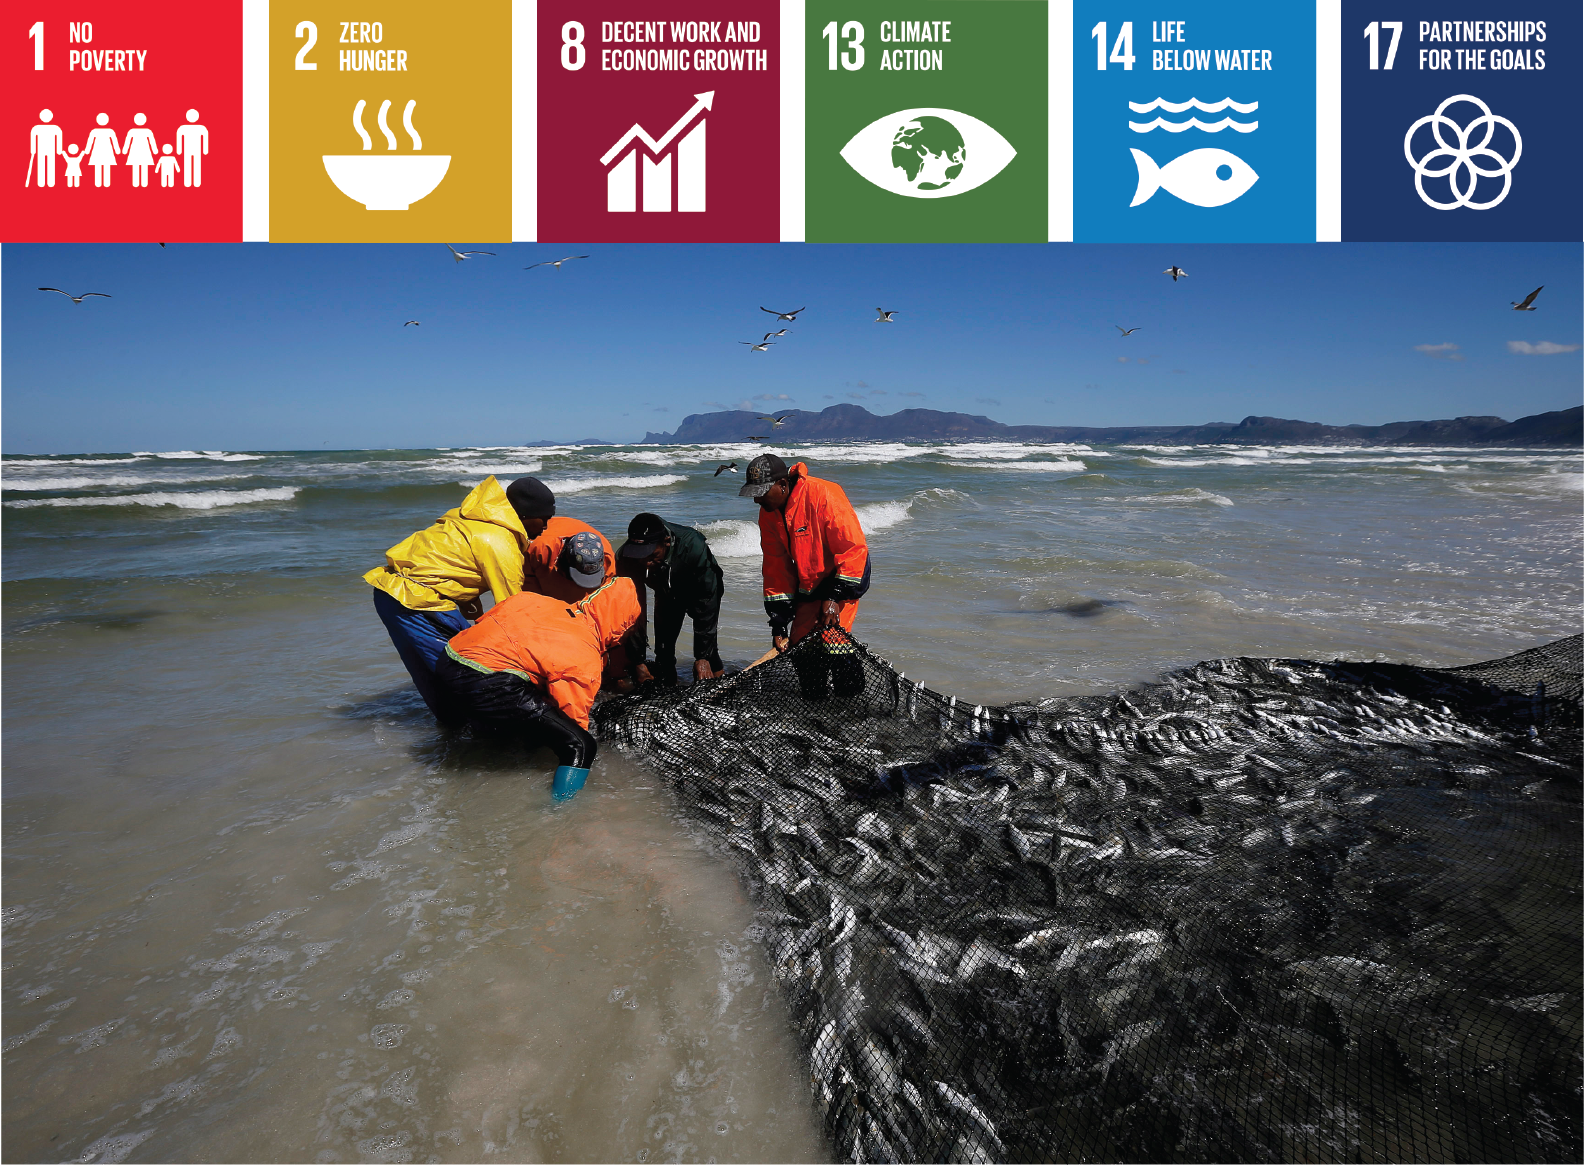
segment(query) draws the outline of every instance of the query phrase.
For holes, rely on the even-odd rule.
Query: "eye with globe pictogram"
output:
[[[973,116],[949,109],[922,108],[899,111],[871,122],[852,137],[840,151],[843,159],[863,178],[889,192],[912,198],[942,198],[966,193],[992,180],[1016,157],[1017,151],[995,128]]]

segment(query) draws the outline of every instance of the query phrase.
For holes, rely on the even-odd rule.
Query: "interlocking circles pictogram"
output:
[[[1453,210],[1463,207],[1475,210],[1488,210],[1504,202],[1512,187],[1512,171],[1522,155],[1522,139],[1517,127],[1509,120],[1493,113],[1486,103],[1473,95],[1457,94],[1441,102],[1433,114],[1418,119],[1410,127],[1403,140],[1404,155],[1414,171],[1415,188],[1424,204],[1440,210]],[[1478,108],[1479,114],[1463,126],[1445,111],[1459,103],[1468,103]],[[1501,192],[1482,201],[1475,199],[1481,179],[1501,179]],[[1426,192],[1425,179],[1445,180],[1451,201],[1442,201]],[[1434,147],[1415,157],[1415,136],[1428,126]],[[1438,180],[1431,185],[1436,194],[1443,193]],[[1511,141],[1497,133],[1504,128]],[[1510,158],[1501,153],[1502,148],[1510,149]],[[1421,145],[1428,148],[1432,144],[1421,139]],[[1449,141],[1444,131],[1456,140]],[[1469,142],[1478,133],[1478,141]]]

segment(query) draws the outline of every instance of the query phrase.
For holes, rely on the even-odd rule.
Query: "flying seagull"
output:
[[[878,307],[875,309],[878,314],[874,322],[896,322],[893,318],[897,311],[887,311]]]
[[[403,327],[411,325],[412,326],[421,326],[421,322],[416,320],[409,320],[404,322]]]
[[[767,351],[768,347],[774,345],[768,341],[764,341],[757,343],[739,341],[738,343],[749,346],[753,352]]]
[[[787,419],[794,414],[788,413],[776,417],[764,416],[759,417],[758,419],[771,422],[773,428],[777,428],[782,427]]]
[[[806,310],[806,307],[797,309],[789,312],[778,312],[761,306],[760,310],[775,315],[778,321],[795,321],[796,317],[801,311]]]
[[[1179,267],[1174,264],[1170,267],[1162,271],[1162,273],[1170,274],[1175,282],[1181,277],[1186,277],[1188,273],[1184,271]]]
[[[1141,328],[1136,327],[1129,329],[1124,329],[1119,325],[1114,325],[1122,334],[1124,337],[1132,334]]]
[[[1533,290],[1522,302],[1511,301],[1513,310],[1524,311],[1532,311],[1537,310],[1535,307],[1531,306],[1544,285]]]
[[[724,471],[737,472],[737,464],[734,460],[733,462],[720,464],[714,472],[714,476],[717,477]]]
[[[111,296],[105,293],[88,292],[78,296],[74,296],[69,293],[57,288],[49,287],[39,287],[37,290],[55,292],[66,296],[77,304],[81,304],[86,297],[93,296],[98,296],[106,298],[111,298]]]
[[[445,244],[454,256],[455,261],[460,262],[468,258],[481,255],[494,257],[496,253],[481,251],[467,251],[459,252],[449,244]]]
[[[576,259],[585,259],[591,257],[588,255],[576,255],[572,256],[567,256],[554,261],[544,261],[530,265],[523,270],[535,269],[535,267],[547,265],[552,266],[559,270],[563,263],[569,261]]]
[[[764,339],[767,340],[773,337],[780,337],[788,334],[788,329],[783,328],[778,331],[772,332],[768,332],[764,334]]]

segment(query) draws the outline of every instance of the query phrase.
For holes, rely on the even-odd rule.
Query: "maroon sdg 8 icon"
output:
[[[653,4],[621,3],[598,5],[543,1],[539,4],[538,235],[545,242],[771,242],[779,239],[780,66],[779,7],[773,3],[690,3],[662,19]]]

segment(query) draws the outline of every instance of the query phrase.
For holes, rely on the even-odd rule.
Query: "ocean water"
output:
[[[550,754],[441,738],[409,685],[358,576],[486,475],[538,474],[558,492],[560,512],[586,519],[618,542],[632,513],[647,509],[703,529],[727,575],[721,654],[741,663],[766,650],[753,507],[714,466],[764,449],[745,445],[263,453],[202,450],[2,459],[4,551],[4,1156],[16,1160],[816,1160],[828,1155],[746,897],[727,860],[678,815],[662,782],[611,748],[601,755],[583,795],[563,807],[549,803]],[[1521,450],[891,444],[771,447],[844,485],[871,537],[874,582],[854,631],[915,680],[984,703],[1112,689],[1203,658],[1247,654],[1459,665],[1511,653],[1579,630],[1581,462],[1577,453]]]

